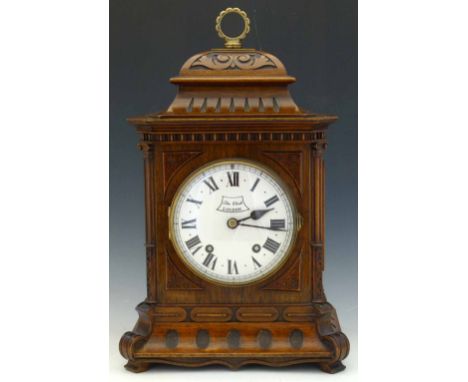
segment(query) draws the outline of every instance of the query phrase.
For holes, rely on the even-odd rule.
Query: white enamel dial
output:
[[[277,176],[268,169],[253,162],[233,159],[209,164],[194,173],[182,184],[175,197],[171,207],[170,224],[171,238],[178,253],[187,264],[201,276],[215,282],[233,285],[251,283],[272,273],[282,264],[294,243],[296,227],[295,209],[291,197]]]

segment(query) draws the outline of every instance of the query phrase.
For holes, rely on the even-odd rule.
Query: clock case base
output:
[[[249,364],[256,364],[274,367],[288,366],[298,364],[317,364],[323,372],[335,373],[346,369],[341,362],[349,353],[349,341],[341,331],[335,310],[329,303],[321,303],[298,306],[297,311],[309,313],[295,316],[285,313],[291,310],[284,309],[279,317],[274,321],[241,322],[237,321],[219,322],[194,322],[189,318],[179,322],[161,322],[161,307],[144,302],[137,307],[140,317],[133,331],[127,332],[122,336],[119,346],[122,356],[129,361],[124,367],[131,372],[142,372],[147,370],[154,364],[167,364],[186,367],[198,367],[215,364],[222,365],[234,370]],[[168,318],[172,308],[168,308]]]

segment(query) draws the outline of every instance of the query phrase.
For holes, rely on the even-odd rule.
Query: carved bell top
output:
[[[269,53],[252,49],[212,49],[212,50],[194,55],[187,60],[181,68],[179,76],[171,78],[171,82],[177,84],[195,84],[208,83],[212,84],[221,83],[225,84],[280,83],[287,84],[295,82],[295,78],[288,75],[285,67],[281,61],[276,57]]]
[[[179,86],[178,95],[165,113],[169,115],[196,115],[200,116],[209,115],[232,115],[280,115],[303,114],[290,95],[288,85],[295,82],[295,78],[288,75],[285,67],[281,61],[272,54],[252,49],[235,49],[215,49],[197,54],[189,58],[182,67],[178,76],[170,79],[172,83]]]

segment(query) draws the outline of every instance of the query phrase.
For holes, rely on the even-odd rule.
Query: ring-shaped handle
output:
[[[226,48],[241,48],[241,40],[246,37],[250,30],[250,21],[245,12],[238,8],[227,8],[221,12],[216,19],[216,23],[215,28],[218,33],[218,36],[224,39]],[[225,16],[230,13],[234,13],[240,15],[244,22],[244,28],[242,32],[238,36],[232,37],[226,35],[223,31],[221,27],[222,20]]]

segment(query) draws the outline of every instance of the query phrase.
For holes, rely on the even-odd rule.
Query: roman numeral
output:
[[[237,274],[239,274],[236,261],[233,262],[233,261],[229,259],[228,262],[228,274],[232,274],[233,272],[233,271]]]
[[[280,247],[280,243],[279,243],[274,240],[268,237],[263,247],[273,253],[276,253],[279,247]]]
[[[200,201],[193,199],[189,198],[188,197],[187,202],[189,202],[199,205],[203,204],[202,203],[202,201]]]
[[[268,207],[277,202],[279,199],[277,195],[274,195],[274,196],[270,198],[265,201],[264,200],[264,204]]]
[[[184,229],[196,229],[196,218],[189,220],[182,220],[181,224],[181,228]]]
[[[214,270],[217,261],[217,257],[212,254],[214,253],[208,253],[204,260],[202,264],[207,267],[210,267],[211,264],[211,269]]]
[[[212,176],[211,175],[208,179],[204,180],[204,182],[209,188],[211,192],[213,192],[219,189],[219,188],[216,183]]]
[[[254,191],[258,184],[260,180],[260,178],[257,178],[252,187],[250,190],[252,192]]]
[[[253,257],[251,257],[254,264],[254,268],[256,269],[261,267],[262,265],[254,258],[256,257],[251,256]]]
[[[230,187],[231,186],[239,186],[239,172],[235,171],[233,172],[227,172],[228,179]]]
[[[200,237],[199,239],[198,235],[190,239],[185,242],[189,250],[196,246],[197,245],[201,244]]]
[[[270,228],[274,230],[277,229],[284,229],[285,227],[285,220],[283,219],[271,219],[270,222]]]
[[[192,255],[195,255],[202,247],[203,246],[198,246],[192,253]]]

